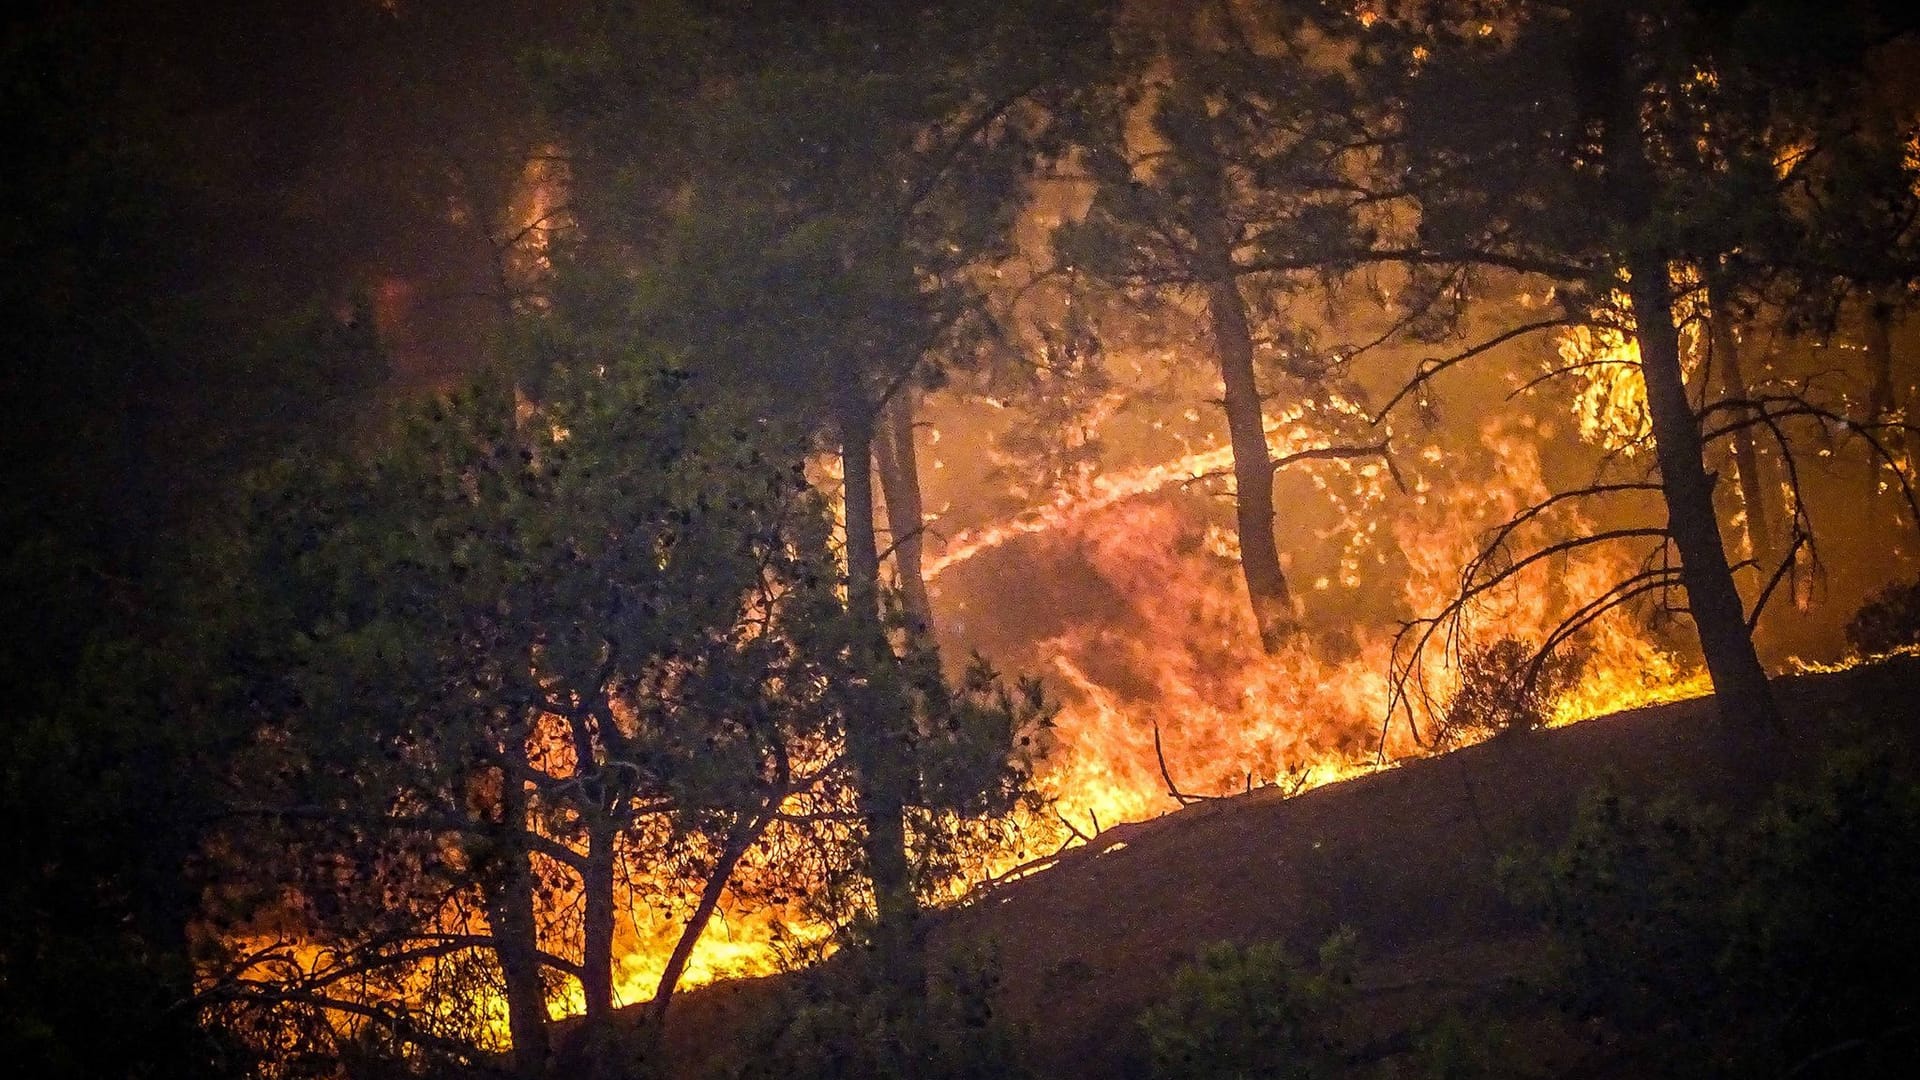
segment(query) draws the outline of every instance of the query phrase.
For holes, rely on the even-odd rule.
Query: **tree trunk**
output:
[[[1749,552],[1764,579],[1773,573],[1769,515],[1757,453],[1756,436],[1753,427],[1744,427],[1730,434],[1731,450],[1740,486]],[[1751,396],[1751,387],[1746,378],[1730,309],[1726,301],[1723,285],[1710,277],[1708,283],[1712,359],[1719,370],[1722,393],[1729,399],[1744,400]],[[1736,423],[1753,419],[1753,410],[1741,407],[1731,413],[1731,420]]]
[[[1881,420],[1892,410],[1895,396],[1891,342],[1892,304],[1877,300],[1868,305],[1867,340],[1866,347],[1872,374],[1872,381],[1867,406],[1868,420]]]
[[[1280,564],[1275,531],[1274,469],[1254,367],[1254,349],[1247,308],[1235,277],[1232,183],[1215,146],[1188,146],[1190,219],[1180,223],[1193,238],[1192,260],[1205,284],[1207,314],[1223,388],[1235,482],[1236,529],[1242,570],[1262,647],[1268,654],[1277,651],[1298,629],[1292,595]],[[1199,88],[1206,85],[1207,74],[1191,67],[1186,56],[1175,56],[1169,108],[1178,114],[1177,126],[1206,131],[1211,111]],[[1209,40],[1218,33],[1211,5],[1195,5],[1188,10],[1187,32],[1195,42]]]
[[[1698,418],[1688,398],[1681,366],[1664,259],[1639,253],[1630,265],[1632,301],[1664,499],[1669,513],[1668,530],[1681,556],[1681,574],[1721,716],[1766,724],[1778,721],[1777,707],[1755,649],[1724,550],[1713,502],[1713,481],[1705,470]]]
[[[543,1075],[551,1052],[544,982],[538,954],[530,870],[502,884],[490,905],[497,954],[502,968],[515,1073],[523,1078]],[[523,852],[514,856],[523,870],[528,856]]]
[[[918,974],[916,931],[918,915],[906,852],[905,805],[911,774],[910,747],[894,702],[873,688],[887,677],[892,656],[879,621],[878,551],[875,533],[872,470],[873,414],[859,404],[844,410],[841,427],[845,501],[849,610],[854,623],[859,666],[867,669],[861,684],[848,688],[855,694],[847,721],[848,752],[859,778],[859,808],[864,828],[864,851],[876,903],[875,945],[882,973],[898,992],[917,997],[925,988]]]
[[[534,902],[535,880],[530,854],[523,839],[528,825],[528,802],[524,787],[502,769],[502,822],[509,862],[502,879],[488,888],[488,913],[497,956],[502,968],[515,1075],[528,1079],[545,1074],[551,1051],[545,988],[539,954]]]
[[[1641,237],[1624,254],[1663,497],[1668,511],[1668,533],[1681,558],[1680,572],[1721,717],[1770,726],[1778,722],[1777,707],[1746,622],[1745,613],[1725,553],[1713,500],[1713,481],[1705,469],[1699,419],[1689,399],[1681,365],[1678,332],[1673,320],[1667,256],[1643,238],[1662,235],[1653,218],[1654,173],[1645,153],[1639,86],[1632,81],[1630,28],[1617,11],[1590,8],[1592,37],[1585,43],[1593,51],[1597,70],[1613,72],[1614,78],[1598,87],[1611,194],[1623,235]]]
[[[585,1010],[584,1044],[589,1054],[597,1057],[610,1032],[614,1005],[613,982],[613,946],[615,923],[614,883],[616,830],[603,821],[588,826],[588,848],[582,869],[583,930],[582,935],[581,979]]]
[[[1868,421],[1885,422],[1896,408],[1902,410],[1901,422],[1911,422],[1912,418],[1906,396],[1896,394],[1891,335],[1895,308],[1893,304],[1884,300],[1876,300],[1868,306],[1867,349],[1873,379],[1867,405]],[[1906,428],[1882,430],[1881,437],[1889,452],[1896,460],[1904,463],[1909,443]],[[1877,497],[1881,490],[1882,470],[1889,467],[1877,458],[1871,458],[1869,498]]]
[[[711,918],[740,860],[772,819],[772,809],[770,805],[765,812],[741,821],[729,835],[723,846],[720,858],[708,876],[695,909],[682,931],[658,983],[655,995],[648,1008],[649,1037],[657,1042],[663,1032],[671,1000],[694,948]]]
[[[1253,347],[1244,300],[1232,279],[1223,277],[1207,285],[1207,306],[1222,380],[1235,477],[1236,521],[1242,568],[1263,648],[1270,653],[1278,650],[1297,629],[1291,594],[1278,557],[1273,489],[1274,468],[1264,426],[1263,410],[1254,372]]]
[[[915,635],[929,634],[933,626],[930,600],[922,568],[924,509],[914,441],[914,401],[911,387],[903,387],[887,405],[875,442],[876,458],[891,541],[892,557],[899,578],[905,612]]]

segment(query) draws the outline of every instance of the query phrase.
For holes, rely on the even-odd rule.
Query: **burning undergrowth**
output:
[[[991,549],[980,544],[984,531],[960,535],[953,546],[971,557],[936,565],[934,590],[953,649],[979,648],[1011,668],[1044,672],[1063,702],[1046,771],[1064,816],[1082,829],[1150,816],[1174,807],[1170,786],[1187,795],[1220,795],[1271,784],[1295,791],[1430,749],[1437,712],[1454,689],[1461,650],[1503,639],[1540,643],[1643,553],[1605,551],[1546,559],[1464,609],[1452,634],[1441,633],[1405,672],[1413,681],[1396,691],[1395,641],[1403,622],[1444,609],[1461,590],[1461,573],[1493,531],[1548,495],[1537,424],[1488,421],[1475,434],[1472,457],[1429,446],[1403,474],[1406,491],[1390,490],[1377,463],[1325,462],[1295,485],[1320,494],[1319,507],[1301,502],[1291,569],[1306,582],[1304,630],[1272,654],[1263,651],[1252,627],[1216,480],[1194,480],[1194,470],[1164,470],[1160,487],[1121,500],[1092,485],[1081,503],[1059,499],[1047,509],[1048,527],[1016,531]],[[1585,657],[1584,675],[1556,707],[1554,719],[1563,721],[1702,690],[1693,666],[1644,610],[1622,610],[1603,617],[1570,645]],[[1520,537],[1539,545],[1588,522],[1566,515],[1530,523]]]

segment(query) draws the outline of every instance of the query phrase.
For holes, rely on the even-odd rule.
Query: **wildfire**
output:
[[[1569,327],[1556,336],[1557,367],[1574,378],[1573,412],[1585,441],[1630,457],[1650,445],[1652,424],[1640,369],[1639,345],[1632,335],[1633,323],[1630,300],[1622,287],[1612,291],[1600,309],[1601,323]],[[1690,379],[1703,363],[1707,343],[1701,329],[1708,316],[1703,285],[1697,267],[1676,263],[1670,270],[1684,371]]]
[[[1269,785],[1297,792],[1424,751],[1405,724],[1383,730],[1392,696],[1389,678],[1393,623],[1307,632],[1271,656],[1260,651],[1231,561],[1177,538],[1188,528],[1176,499],[1158,494],[1167,481],[1213,460],[1200,453],[1126,475],[1077,499],[1060,498],[997,529],[967,535],[944,555],[943,569],[1024,534],[1050,532],[1045,542],[1071,547],[1102,582],[1129,600],[1121,620],[1072,624],[1035,646],[1059,681],[1063,705],[1046,783],[1070,821],[1105,826],[1170,810],[1169,779],[1190,795],[1221,795]],[[1382,572],[1404,574],[1399,590],[1403,610],[1419,613],[1439,609],[1458,587],[1460,567],[1477,551],[1486,530],[1547,494],[1535,430],[1489,421],[1479,434],[1487,476],[1425,487],[1370,534],[1393,551]],[[1554,713],[1556,723],[1704,692],[1704,677],[1668,652],[1640,623],[1620,613],[1601,619],[1581,641],[1585,676]],[[1468,642],[1510,636],[1538,643],[1567,615],[1627,569],[1626,554],[1549,566],[1471,609],[1463,623]],[[1455,679],[1445,649],[1421,660],[1434,699],[1444,701]]]
[[[1056,843],[1176,809],[1169,782],[1187,796],[1225,796],[1263,787],[1298,793],[1428,752],[1405,722],[1386,725],[1393,696],[1390,675],[1395,621],[1312,629],[1269,656],[1251,630],[1232,548],[1217,526],[1198,521],[1232,459],[1227,447],[1200,447],[1160,463],[1080,481],[1005,521],[956,534],[928,558],[925,572],[948,596],[979,585],[954,578],[969,564],[1018,564],[1038,551],[1068,554],[1119,607],[1069,615],[1034,638],[1022,662],[1049,675],[1061,704],[1040,781],[1069,828],[1054,828]],[[1407,498],[1385,499],[1384,471],[1377,462],[1314,462],[1310,487],[1334,498],[1335,518],[1303,539],[1339,547],[1338,581],[1318,594],[1350,594],[1377,585],[1362,572],[1400,580],[1387,590],[1404,613],[1431,613],[1458,589],[1460,568],[1478,549],[1487,530],[1548,493],[1539,447],[1545,435],[1534,421],[1483,422],[1466,455],[1426,447]],[[1554,724],[1706,692],[1705,677],[1626,613],[1601,618],[1581,640],[1582,679],[1555,707]],[[1464,644],[1503,636],[1542,641],[1563,617],[1627,570],[1632,556],[1616,553],[1556,563],[1475,606],[1463,622]],[[697,947],[683,986],[777,970],[788,924],[772,914],[724,910]],[[620,998],[631,1003],[651,995],[677,928],[672,918],[631,925],[621,936]],[[1320,444],[1297,412],[1266,421],[1277,457]],[[1434,701],[1444,701],[1455,681],[1449,650],[1436,649],[1421,662]],[[1010,851],[981,870],[987,877],[1009,871],[1035,853]],[[1558,528],[1590,525],[1574,518]]]
[[[1456,684],[1459,649],[1505,637],[1540,643],[1569,614],[1631,570],[1639,553],[1611,550],[1542,564],[1463,611],[1457,639],[1418,658],[1416,672],[1426,691],[1410,721],[1394,712],[1395,633],[1401,620],[1432,613],[1447,604],[1489,531],[1550,494],[1542,450],[1552,433],[1542,420],[1488,419],[1448,446],[1437,440],[1406,457],[1403,496],[1379,460],[1314,460],[1284,474],[1302,496],[1283,511],[1282,549],[1296,575],[1309,550],[1330,561],[1311,593],[1322,617],[1274,652],[1263,652],[1247,611],[1234,536],[1217,521],[1232,463],[1230,448],[1205,444],[1153,464],[1105,475],[1084,475],[1045,500],[998,523],[963,531],[930,552],[924,570],[935,589],[936,615],[971,596],[1024,630],[1024,654],[994,658],[1009,669],[1047,674],[1061,705],[1038,781],[1055,802],[1056,822],[1033,822],[1026,851],[1008,851],[979,869],[984,878],[1003,874],[1032,859],[1035,844],[1062,844],[1177,808],[1171,788],[1185,796],[1220,797],[1266,787],[1294,794],[1427,752],[1433,720]],[[1583,677],[1555,707],[1553,724],[1705,692],[1705,677],[1639,620],[1618,611],[1596,621],[1579,640]],[[694,950],[680,986],[776,971],[796,952],[824,945],[799,914],[729,895]],[[633,912],[616,933],[616,996],[623,1005],[651,997],[681,928],[686,904],[645,888],[646,867],[627,867]],[[1636,374],[1623,342],[1592,336],[1561,343],[1563,358],[1617,355],[1626,377],[1590,402],[1593,412],[1621,426],[1634,416]],[[1304,405],[1266,419],[1275,458],[1328,445]],[[1024,598],[999,586],[1036,557],[1070,570],[1077,580]],[[1593,525],[1572,514],[1538,523],[1533,540]],[[550,1007],[556,1015],[579,1011],[579,988],[565,981]],[[477,1002],[497,1037],[501,1007]],[[549,903],[569,902],[563,887]]]

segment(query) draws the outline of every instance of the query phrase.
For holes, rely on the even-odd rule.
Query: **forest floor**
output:
[[[1716,718],[1710,698],[1633,710],[1553,730],[1510,736],[1287,798],[1272,789],[1196,804],[1152,820],[1110,828],[1048,869],[999,888],[972,906],[940,915],[931,935],[935,950],[985,947],[999,959],[1001,1012],[1027,1029],[1039,1075],[1064,1078],[1135,1076],[1143,1049],[1135,1017],[1164,991],[1173,972],[1213,942],[1282,941],[1296,956],[1311,957],[1328,934],[1343,925],[1358,932],[1362,959],[1356,984],[1365,1076],[1412,1075],[1414,1032],[1450,1010],[1495,1014],[1533,1076],[1616,1076],[1605,1049],[1557,1013],[1544,989],[1550,973],[1545,936],[1537,924],[1505,897],[1498,866],[1508,854],[1554,847],[1566,836],[1583,795],[1607,777],[1625,795],[1684,797],[1739,810],[1757,805],[1778,783],[1813,771],[1825,746],[1874,738],[1910,746],[1920,724],[1920,658],[1904,657],[1847,671],[1786,677],[1775,683],[1787,721],[1777,732]],[[695,990],[677,1004],[671,1038],[683,1062],[712,1058],[772,979]]]

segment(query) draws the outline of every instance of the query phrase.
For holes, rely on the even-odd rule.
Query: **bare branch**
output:
[[[1197,802],[1218,800],[1219,796],[1192,795],[1182,792],[1172,778],[1168,765],[1164,756],[1159,726],[1156,718],[1153,722],[1154,747],[1161,774],[1167,786],[1167,792],[1180,806],[1184,807]]]
[[[1450,356],[1442,358],[1428,358],[1421,361],[1414,376],[1399,389],[1388,402],[1370,421],[1376,425],[1382,422],[1400,402],[1423,387],[1437,375],[1457,365],[1523,336],[1570,324],[1564,317],[1533,322],[1514,327]]]

